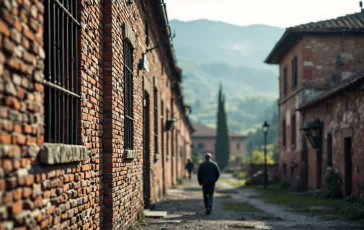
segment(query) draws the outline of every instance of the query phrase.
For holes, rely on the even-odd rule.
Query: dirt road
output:
[[[146,219],[145,222],[135,227],[137,229],[157,229],[164,230],[175,229],[194,229],[198,230],[207,229],[273,229],[286,230],[290,229],[325,230],[364,229],[364,226],[360,226],[356,223],[352,223],[341,221],[336,219],[328,220],[321,217],[312,216],[304,214],[291,212],[286,207],[274,204],[266,204],[262,200],[255,198],[251,198],[257,193],[253,190],[244,188],[237,188],[225,182],[228,180],[235,180],[225,173],[222,181],[217,183],[212,214],[206,216],[203,204],[201,188],[197,184],[196,180],[187,181],[185,185],[177,188],[168,190],[165,199],[156,205],[155,210],[168,211],[168,217],[161,219]],[[250,210],[239,209],[240,205],[245,203]]]

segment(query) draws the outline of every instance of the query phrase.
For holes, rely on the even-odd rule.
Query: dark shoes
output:
[[[211,208],[212,210],[211,206],[207,206],[206,210],[206,214],[209,215],[211,214]]]

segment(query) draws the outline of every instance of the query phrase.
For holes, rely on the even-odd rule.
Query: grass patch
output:
[[[318,197],[311,195],[306,195],[296,194],[292,193],[289,188],[280,188],[279,185],[269,185],[267,189],[262,188],[262,186],[255,186],[249,186],[249,188],[253,188],[259,192],[259,195],[251,196],[251,198],[258,198],[263,200],[264,202],[284,205],[292,209],[297,212],[305,213],[309,213],[319,215],[326,215],[331,214],[336,215],[340,215],[339,211],[340,207],[345,201],[340,199],[326,199]],[[325,207],[322,209],[314,209],[311,207]]]
[[[224,209],[227,210],[243,212],[262,212],[262,210],[258,209],[253,206],[249,204],[244,202],[245,203],[229,202],[224,202],[223,205]]]
[[[177,180],[177,185],[185,185],[185,181],[183,179],[179,178]]]
[[[245,180],[246,178],[246,172],[244,172],[240,170],[235,170],[232,174],[234,178],[241,180]]]
[[[220,181],[219,182],[227,183],[228,184],[235,187],[242,187],[244,186],[246,181],[244,180],[233,180],[222,178],[218,180]]]
[[[258,193],[260,194],[255,197],[263,199],[267,203],[273,203],[285,205],[294,208],[320,207],[336,208],[345,201],[338,199],[326,199],[317,197],[310,195],[297,195],[291,192],[289,188],[282,189],[277,185],[269,185],[267,189],[263,189],[261,185],[259,186],[251,186],[248,188],[253,188],[260,192]]]

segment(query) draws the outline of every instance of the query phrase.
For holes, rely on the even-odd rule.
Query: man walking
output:
[[[204,162],[200,164],[198,171],[198,181],[201,187],[201,185],[202,185],[206,214],[210,214],[212,209],[213,193],[214,193],[215,185],[216,181],[218,180],[220,176],[220,172],[219,168],[217,164],[211,160],[211,155],[212,154],[208,153],[205,156],[205,160]]]
[[[191,180],[192,169],[193,170],[194,169],[194,165],[193,164],[190,160],[191,159],[188,159],[188,163],[186,164],[185,168],[188,172],[189,176],[189,180]]]

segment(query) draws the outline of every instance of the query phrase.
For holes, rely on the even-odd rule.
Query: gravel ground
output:
[[[262,200],[249,197],[257,193],[254,190],[242,188],[236,188],[226,183],[218,182],[216,187],[213,208],[211,215],[206,215],[204,208],[201,189],[195,180],[186,182],[186,185],[173,189],[168,190],[165,199],[156,205],[155,210],[168,212],[168,217],[161,219],[146,219],[145,222],[134,227],[134,229],[157,229],[162,230],[177,229],[194,229],[198,230],[207,229],[273,229],[286,230],[290,229],[307,230],[333,230],[356,229],[364,229],[364,226],[358,226],[360,224],[341,221],[336,219],[328,220],[323,217],[312,216],[299,213],[289,212],[286,207],[280,205],[270,204],[265,204]],[[245,202],[250,204],[261,211],[255,213],[226,210],[222,207],[224,202],[232,202],[234,203]],[[222,177],[233,180],[230,175],[224,174]]]

